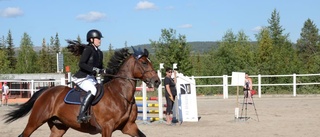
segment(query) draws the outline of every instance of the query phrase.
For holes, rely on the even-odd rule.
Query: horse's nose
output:
[[[154,82],[154,87],[157,88],[158,88],[161,83],[160,79],[158,77]]]
[[[159,81],[158,79],[155,83],[155,87],[158,88],[161,83],[160,79]]]

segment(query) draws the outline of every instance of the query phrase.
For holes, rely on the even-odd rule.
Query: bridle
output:
[[[109,74],[104,73],[104,74],[101,75],[105,76],[109,76],[111,77],[125,79],[131,81],[129,80],[135,81],[143,80],[139,78],[133,78],[124,76]],[[136,68],[136,64],[138,64],[141,66],[138,68],[142,69],[143,72],[141,74],[142,76],[141,77],[143,78],[146,73],[153,72],[153,71],[156,72],[155,70],[144,70],[141,63],[138,62],[139,58],[137,59],[136,57],[135,60],[134,67],[132,68]],[[135,104],[135,103],[133,96],[130,102],[123,94],[119,92],[120,95],[130,104]],[[147,84],[151,82],[148,81],[143,81]],[[147,57],[147,59],[151,64],[151,62]]]
[[[142,79],[137,78],[131,78],[129,77],[116,75],[104,73],[105,74],[101,74],[104,76],[108,76],[116,78],[120,78],[129,80],[138,81]],[[144,71],[146,70],[142,69],[143,71],[141,74],[143,78],[145,74],[149,72],[154,72],[152,71],[157,72],[154,70],[150,70]],[[135,68],[136,63],[137,65],[138,59],[135,59],[135,61],[134,68]],[[138,64],[140,65],[140,68],[142,68],[142,66],[139,62]],[[150,62],[149,58],[148,61]]]

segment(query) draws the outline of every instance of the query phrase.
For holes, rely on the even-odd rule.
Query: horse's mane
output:
[[[122,48],[122,49],[115,51],[114,55],[112,56],[107,65],[109,66],[106,69],[106,73],[111,75],[115,75],[119,70],[124,61],[132,54],[130,52],[129,54],[129,49],[125,48]],[[67,48],[69,52],[76,56],[80,56],[82,53],[86,45],[79,42],[80,41],[74,40],[66,40],[68,44]],[[142,52],[140,48],[138,49],[140,50],[135,50],[133,47],[134,51],[134,56],[137,58],[141,57],[143,55],[148,56],[148,52],[146,51]],[[105,76],[104,79],[103,83],[106,83],[114,78],[113,76]]]
[[[74,55],[76,56],[80,56],[82,53],[86,45],[87,44],[83,44],[76,40],[66,40],[68,44],[67,48],[69,52],[70,52]]]
[[[106,69],[106,73],[108,74],[115,75],[119,70],[121,66],[124,62],[131,54],[127,48],[122,48],[122,49],[115,51],[114,55],[111,58],[108,63],[108,67]],[[111,76],[107,76],[105,77],[104,78],[104,83],[108,82],[109,81],[114,78]]]

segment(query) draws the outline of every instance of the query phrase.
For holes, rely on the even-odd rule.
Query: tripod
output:
[[[249,95],[249,89],[245,89],[244,92],[244,97],[242,105],[241,115],[242,116],[240,117],[245,119],[245,121],[249,119],[251,117],[247,117],[247,107],[248,103],[247,103]],[[254,106],[255,112],[258,120],[259,122],[259,119],[255,105],[253,98],[253,97],[250,93],[251,96],[252,104]],[[245,105],[245,117],[242,117],[244,107]]]

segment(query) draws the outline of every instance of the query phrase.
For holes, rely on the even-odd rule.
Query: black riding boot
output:
[[[80,123],[82,123],[88,121],[88,119],[91,117],[86,115],[86,111],[91,104],[91,103],[93,100],[94,99],[94,95],[92,95],[89,91],[86,96],[83,100],[81,104],[79,115],[77,118],[77,122]]]

